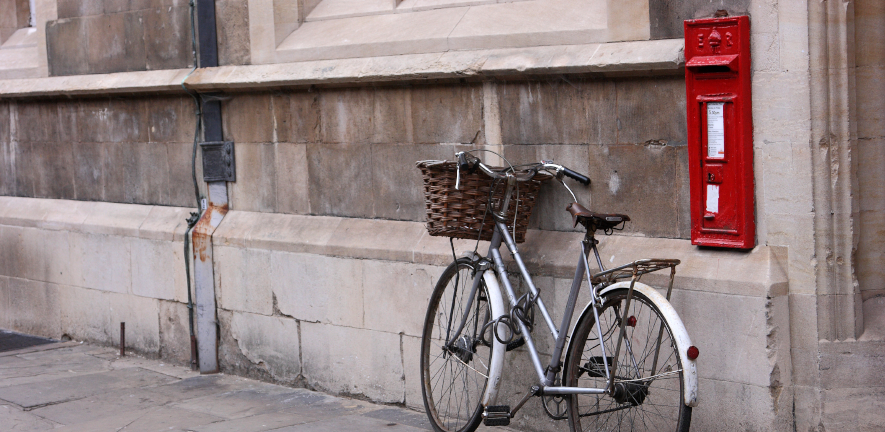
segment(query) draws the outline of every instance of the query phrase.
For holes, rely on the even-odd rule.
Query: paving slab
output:
[[[0,431],[105,432],[190,431],[194,432],[333,431],[420,431],[431,430],[424,413],[395,406],[374,404],[366,401],[334,396],[301,388],[292,388],[225,374],[201,375],[182,365],[172,365],[163,361],[131,355],[121,357],[117,349],[70,343],[56,345],[55,349],[22,352],[0,357]],[[493,428],[502,432],[515,431],[507,428]],[[492,430],[481,425],[480,430]],[[22,379],[34,380],[23,384]]]

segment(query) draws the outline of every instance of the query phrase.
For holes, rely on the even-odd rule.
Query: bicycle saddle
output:
[[[567,206],[566,210],[572,214],[574,225],[575,227],[579,222],[589,230],[593,231],[598,230],[607,230],[612,229],[624,222],[630,221],[629,215],[621,214],[604,214],[592,212],[584,207],[577,203],[573,202]]]

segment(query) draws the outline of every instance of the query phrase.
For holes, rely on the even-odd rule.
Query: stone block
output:
[[[30,167],[32,171],[25,174],[30,177],[30,182],[33,187],[33,196],[41,198],[72,199],[76,197],[76,188],[74,182],[73,144],[69,142],[45,143],[32,142],[22,144],[28,158]]]
[[[0,195],[5,196],[14,196],[18,194],[18,189],[16,183],[16,165],[14,156],[16,152],[14,148],[18,145],[9,142],[0,140]],[[0,121],[4,120],[0,117]]]
[[[824,389],[885,387],[885,379],[880,372],[885,362],[885,357],[882,353],[885,348],[885,341],[858,341],[850,340],[845,342],[836,342],[820,341],[820,371],[821,385]]]
[[[212,237],[213,245],[229,245],[239,247],[247,247],[247,238],[250,238],[250,232],[254,229],[263,226],[263,216],[277,216],[275,215],[234,210],[229,211],[216,230]]]
[[[60,338],[63,333],[60,316],[65,305],[61,302],[58,286],[50,283],[16,278],[7,278],[6,289],[6,303],[2,305],[10,329],[22,333],[52,338]]]
[[[194,138],[195,107],[193,99],[189,97],[160,96],[146,100],[146,106],[148,126],[148,141],[170,143],[191,143]]]
[[[409,262],[412,258],[412,249],[424,233],[424,229],[419,225],[412,223],[396,221],[373,220],[357,218],[346,218],[341,221],[335,229],[334,234],[328,238],[324,252],[329,255]]]
[[[862,292],[885,289],[885,271],[881,264],[885,258],[885,213],[878,211],[863,211],[859,213],[855,230],[858,234],[860,240],[857,245],[855,268],[856,276]]]
[[[175,260],[176,256],[173,248],[180,249],[177,243],[163,241],[136,239],[130,239],[132,281],[131,286],[132,294],[139,296],[164,300],[172,300],[176,299],[175,278],[175,271],[182,271],[180,263]]]
[[[881,66],[885,60],[885,30],[881,25],[881,18],[885,10],[885,5],[874,0],[863,0],[854,3],[854,30],[856,35],[864,35],[863,38],[858,38],[856,44],[856,64],[861,67],[866,66],[877,65]]]
[[[66,285],[78,285],[82,279],[82,261],[83,257],[72,253],[72,247],[76,245],[79,235],[65,230],[56,231],[48,230],[41,230],[39,234],[42,239],[42,259],[37,262],[43,263],[42,272],[34,274],[36,280],[46,281]]]
[[[104,147],[105,153],[103,173],[105,177],[104,184],[104,201],[118,203],[131,202],[131,196],[127,196],[127,176],[130,182],[135,182],[131,179],[132,173],[127,172],[126,165],[135,157],[126,152],[125,145],[120,143],[107,143]]]
[[[879,431],[885,428],[885,393],[881,387],[871,387],[860,388],[843,388],[824,390],[821,394],[821,423],[825,430],[848,430],[862,432],[870,432]]]
[[[412,90],[408,87],[381,87],[375,89],[373,119],[374,117],[374,127],[372,141],[376,143],[406,143],[413,142],[412,112],[411,101]]]
[[[318,142],[320,134],[320,116],[319,93],[314,91],[291,91],[272,95],[271,100],[273,107],[275,142],[303,143],[308,142]]]
[[[178,364],[184,364],[190,362],[190,344],[189,327],[187,307],[185,303],[174,302],[170,301],[159,301],[159,357]]]
[[[465,143],[472,142],[474,138],[482,129],[482,113],[483,99],[481,85],[436,85],[417,87],[413,89],[411,97],[413,135],[415,143]]]
[[[371,146],[363,144],[308,144],[307,149],[309,180],[310,208],[312,214],[354,217],[374,217],[374,203],[375,187],[372,183]],[[362,163],[358,166],[354,163],[358,161]]]
[[[780,34],[773,32],[768,33],[756,33],[752,35],[753,42],[751,45],[750,55],[752,60],[752,66],[754,71],[776,72],[781,70],[780,47]]]
[[[186,228],[186,219],[189,215],[187,211],[191,209],[160,206],[153,206],[150,209],[147,217],[139,227],[138,234],[139,238],[161,241],[183,241],[184,235]]]
[[[776,414],[773,408],[773,396],[767,386],[758,386],[713,379],[701,378],[699,382],[699,393],[701,397],[702,408],[694,409],[692,415],[692,428],[703,431],[742,431],[751,430],[766,431],[789,430],[790,425],[777,424]]]
[[[612,82],[590,81],[582,81],[572,82],[564,79],[559,81],[547,82],[522,82],[503,84],[498,87],[501,112],[503,143],[524,144],[577,144],[590,143],[599,144],[616,142],[617,136],[617,126],[615,98],[615,86]]]
[[[679,145],[686,142],[686,113],[684,80],[680,78],[667,79],[657,78],[655,79],[641,79],[618,81],[617,86],[618,143],[642,144],[651,141],[657,144],[666,144]]]
[[[649,0],[649,16],[651,31],[651,40],[662,39],[683,38],[683,21],[689,19],[712,17],[717,10],[724,9],[732,16],[739,15],[748,15],[750,8],[750,0],[694,0],[675,3],[665,0]]]
[[[656,144],[635,145],[590,146],[589,165],[588,172],[593,181],[591,188],[592,202],[584,205],[594,211],[604,213],[623,213],[630,216],[631,221],[627,223],[624,232],[641,233],[649,236],[674,238],[679,236],[677,195],[681,185],[677,184],[677,166],[676,147],[669,145],[660,145]]]
[[[724,380],[764,387],[768,387],[771,381],[772,367],[769,362],[769,356],[789,354],[769,351],[769,334],[771,330],[766,320],[770,307],[764,298],[708,293],[697,291],[680,291],[671,297],[671,302],[677,310],[691,337],[692,343],[700,349],[703,361],[698,361],[698,374],[700,378]]]
[[[329,250],[326,246],[330,239],[337,232],[337,228],[345,219],[319,216],[298,216],[279,214],[264,214],[252,213],[248,219],[259,222],[247,224],[252,227],[245,239],[245,245],[252,248],[305,253],[325,254]],[[237,243],[242,239],[238,236],[229,243]],[[238,224],[245,218],[238,218]]]
[[[170,185],[167,148],[164,143],[134,142],[132,143],[123,143],[125,178],[124,202],[143,204],[167,204]]]
[[[104,193],[104,162],[106,155],[105,143],[98,143],[88,142],[86,143],[73,143],[73,156],[74,168],[73,179],[76,186],[76,194],[75,199],[93,201],[102,201]]]
[[[192,165],[193,143],[164,143],[168,157],[168,181],[169,185],[167,202],[164,204],[189,208],[194,208],[198,205],[193,182]],[[201,196],[206,196],[205,184],[202,180],[202,164],[201,157],[198,151],[195,167],[197,181]]]
[[[408,336],[404,335],[400,335],[402,342],[402,350],[405,381],[405,405],[410,408],[424,410],[420,373],[420,354],[421,338]]]
[[[437,280],[444,269],[437,267],[425,266],[408,263],[395,263],[371,260],[367,260],[364,264],[363,294],[365,299],[364,310],[364,325],[366,329],[388,332],[398,333],[419,338],[421,337],[427,306]]]
[[[364,306],[363,284],[364,264],[362,260],[343,259],[323,256],[282,252],[272,252],[271,257],[272,287],[280,313],[301,320],[326,323],[360,328],[364,326],[363,310]]]
[[[375,92],[369,88],[355,88],[351,89],[330,89],[321,92],[319,96],[321,135],[322,143],[366,143],[371,141],[374,128],[374,121],[373,117]]]
[[[103,2],[93,2],[78,0],[57,0],[58,14],[58,19],[81,17],[101,14],[103,10]]]
[[[150,139],[148,133],[149,127],[147,111],[148,103],[142,99],[115,99],[111,101],[104,99],[87,99],[80,102],[77,124],[79,128],[78,135],[81,142],[146,142]]]
[[[71,255],[82,257],[81,269],[82,281],[76,285],[96,290],[127,294],[131,292],[132,277],[131,256],[131,239],[124,237],[101,235],[79,235],[71,237]]]
[[[796,178],[803,177],[808,174],[806,161],[811,159],[807,145],[789,142],[766,142],[761,149],[762,165],[761,169],[764,188],[764,204],[766,213],[787,214],[801,214],[813,211],[811,200],[812,194],[812,185],[808,182],[795,182]]]
[[[251,63],[248,2],[243,0],[220,0],[216,2],[216,20],[218,52],[218,65],[243,65]]]
[[[91,29],[87,19],[79,18],[63,19],[55,21],[47,21],[46,26],[46,37],[47,57],[50,76],[57,76],[80,75],[89,73],[91,68],[87,53],[88,44],[84,43],[90,34]],[[91,4],[96,2],[77,2]]]
[[[814,266],[815,248],[813,240],[814,224],[812,213],[788,215],[781,215],[770,213],[767,218],[768,232],[768,245],[789,245],[788,273],[790,278],[790,292],[798,294],[816,294],[816,270]]]
[[[809,66],[808,44],[809,38],[809,20],[807,3],[803,3],[799,0],[784,0],[777,3],[778,12],[777,12],[779,45],[780,68],[787,71],[800,70],[806,70]]]
[[[810,128],[810,114],[808,107],[796,106],[795,100],[808,97],[809,91],[807,75],[797,72],[784,73],[778,72],[755,72],[752,82],[752,91],[754,96],[752,114],[754,125],[754,142],[803,142],[803,138],[808,136]]]
[[[301,332],[303,373],[309,384],[316,388],[322,388],[333,393],[365,396],[371,400],[384,403],[402,403],[404,394],[404,377],[402,351],[399,335],[362,329],[307,322],[301,321]]]
[[[789,315],[791,332],[790,338],[792,349],[800,349],[811,350],[816,349],[819,340],[817,332],[817,299],[815,295],[803,294],[792,294],[789,296],[790,306],[790,311]]]
[[[126,12],[85,18],[87,39],[86,58],[89,63],[88,73],[105,73],[146,70],[146,61],[144,21],[143,12]]]
[[[885,191],[882,191],[881,185],[885,182],[885,173],[880,169],[881,161],[885,160],[885,138],[877,139],[862,139],[857,141],[856,147],[858,192],[858,211],[880,212],[885,211]],[[865,224],[861,222],[861,230]]]
[[[247,143],[261,143],[276,142],[277,131],[274,122],[274,112],[271,94],[267,93],[259,93],[257,94],[238,94],[223,103],[222,110],[224,118],[223,122],[225,139],[234,141],[238,144]]]
[[[279,142],[275,146],[274,160],[276,164],[274,172],[275,176],[274,181],[276,186],[275,197],[275,210],[279,212],[297,214],[306,214],[310,213],[308,160],[307,155],[307,146],[304,144]]]
[[[262,144],[238,143],[235,147],[237,170],[237,181],[229,184],[229,190],[231,207],[239,210],[252,211],[271,212],[276,210],[275,205],[278,197],[276,192],[275,145],[271,143]]]
[[[147,70],[172,69],[189,67],[193,66],[191,39],[190,17],[189,6],[176,7],[147,10],[143,13],[145,22],[144,35]]]
[[[885,107],[885,102],[880,98],[875,97],[876,90],[885,86],[885,58],[882,58],[879,65],[856,68],[855,75],[856,95],[857,133],[859,138],[878,138],[879,142],[885,137],[885,115],[881,112]]]
[[[43,231],[38,229],[30,228],[24,228],[18,229],[6,226],[4,236],[4,242],[11,246],[11,250],[6,253],[6,276],[35,280],[43,280],[47,268],[46,257],[44,252]]]
[[[271,252],[266,250],[216,246],[213,251],[214,261],[218,264],[216,292],[220,292],[220,307],[231,311],[265,315],[269,316],[274,314],[273,283],[273,276],[271,262]]]
[[[231,333],[243,355],[253,363],[268,371],[275,380],[286,381],[294,381],[301,372],[301,359],[299,333],[299,324],[296,320],[282,317],[258,315],[241,312],[234,312],[231,319],[230,328]]]
[[[64,305],[61,311],[62,331],[74,339],[105,344],[118,345],[120,322],[126,322],[126,340],[128,349],[146,353],[156,353],[159,348],[158,300],[135,296],[73,287],[63,287],[59,292],[59,302]]]
[[[585,145],[509,145],[504,147],[504,155],[513,164],[534,163],[544,160],[551,160],[590,177],[594,186],[604,179],[599,178],[599,172],[592,171],[589,163],[590,159],[589,147]],[[567,205],[573,201],[571,194],[556,180],[545,182],[539,191],[530,221],[530,227],[546,230],[575,231],[571,216],[565,209]],[[591,207],[593,185],[589,188],[570,180],[566,180],[581,204],[601,213],[609,210]]]
[[[16,102],[15,113],[12,120],[16,122],[14,139],[19,142],[56,142],[58,139],[58,104],[53,101],[32,101],[28,102]]]
[[[677,218],[678,222],[679,238],[688,239],[691,237],[691,206],[690,183],[689,173],[688,150],[688,146],[678,146],[675,148],[676,154],[676,174],[677,196]],[[757,233],[762,230],[757,229]]]
[[[416,161],[437,159],[436,160],[453,159],[454,150],[452,145],[389,144],[372,144],[372,183],[374,187],[374,216],[386,219],[424,221],[426,212],[424,199],[423,178],[420,170],[414,166]]]

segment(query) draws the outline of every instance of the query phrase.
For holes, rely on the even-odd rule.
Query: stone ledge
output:
[[[317,85],[429,80],[472,77],[476,78],[539,74],[592,73],[619,75],[631,73],[679,74],[684,64],[682,39],[665,40],[478,50],[403,55],[244,66],[227,66],[199,69],[188,77],[189,69],[132,72],[58,77],[0,80],[0,98],[158,93],[183,93],[182,80],[188,88],[203,92]]]
[[[438,266],[444,266],[452,261],[452,253],[447,238],[428,236],[422,223],[412,222],[261,213],[255,212],[230,211],[212,238],[215,245],[313,254],[349,258],[393,261]],[[676,285],[679,289],[759,297],[786,295],[788,284],[785,268],[786,248],[759,246],[748,252],[699,249],[686,240],[623,236],[612,236],[601,239],[600,254],[605,264],[615,265],[642,258],[677,258],[683,261],[677,269]],[[532,273],[570,279],[573,275],[582,233],[529,230],[526,243],[520,246],[524,260]],[[654,286],[666,286],[670,275],[660,272],[646,276],[641,280]],[[472,248],[473,241],[456,241],[457,252]],[[483,241],[479,249],[484,253],[488,246]]]
[[[183,241],[188,213],[191,209],[175,207],[81,201],[0,196],[0,225],[35,228],[54,231],[66,231],[89,234],[113,235],[163,241]]]

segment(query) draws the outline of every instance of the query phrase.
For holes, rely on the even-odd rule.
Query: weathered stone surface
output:
[[[828,430],[849,430],[861,432],[872,432],[882,430],[885,426],[885,417],[882,413],[885,406],[885,397],[882,393],[881,387],[867,387],[863,388],[844,388],[825,390],[821,393],[822,405],[822,425]]]
[[[125,184],[124,201],[133,203],[146,204],[168,204],[169,180],[168,158],[165,144],[160,143],[136,142],[122,144],[126,157],[123,162],[125,170]]]
[[[73,173],[74,170],[72,144],[68,142],[48,143],[31,142],[23,145],[27,150],[26,157],[30,158],[29,165],[33,171],[29,173],[32,181],[34,196],[42,198],[73,199],[76,195]]]
[[[478,85],[463,85],[457,86],[435,85],[414,89],[411,97],[413,134],[415,143],[470,143],[482,128],[482,87]]]
[[[66,305],[61,311],[61,320],[63,331],[74,339],[109,344],[118,344],[120,322],[126,322],[126,337],[127,349],[145,353],[156,353],[159,347],[158,301],[154,299],[73,287],[63,287],[59,292],[59,303]]]
[[[216,277],[217,284],[216,293],[220,293],[220,307],[234,312],[249,312],[269,316],[274,313],[274,305],[272,288],[274,276],[271,264],[271,252],[267,250],[220,246],[216,246],[213,251],[214,261],[218,263]]]
[[[224,102],[222,107],[224,134],[225,139],[234,141],[239,144],[244,143],[262,143],[275,142],[277,133],[274,123],[273,107],[270,93],[259,93],[257,94],[241,94],[235,95],[229,100]]]
[[[139,296],[167,300],[176,300],[175,272],[183,271],[183,267],[176,261],[177,256],[174,252],[180,248],[179,244],[166,241],[131,239],[130,243],[132,272],[132,294]]]
[[[75,199],[83,200],[98,201],[103,200],[104,190],[104,160],[106,156],[105,144],[101,143],[74,143],[73,148],[74,176],[73,181],[77,187]]]
[[[686,142],[686,126],[685,85],[682,78],[660,79],[646,79],[617,81],[618,143],[638,144],[653,141],[657,143],[672,143],[676,145]]]
[[[422,266],[406,263],[392,263],[381,261],[367,260],[364,265],[363,295],[365,299],[364,310],[364,327],[373,330],[403,334],[420,338],[422,331],[427,305],[437,280],[443,269],[438,267]]]
[[[182,303],[169,301],[159,301],[159,349],[158,354],[160,358],[179,364],[184,364],[190,362],[190,340],[189,331],[188,312],[186,303]]]
[[[148,114],[148,140],[152,142],[177,143],[191,143],[194,137],[195,103],[191,97],[169,96],[167,97],[154,97],[146,100],[146,110]]]
[[[307,146],[304,144],[279,142],[275,146],[276,152],[274,158],[275,164],[275,183],[276,187],[275,196],[275,210],[282,213],[305,214],[310,213],[308,160],[307,155]]]
[[[31,413],[22,411],[10,405],[0,405],[0,420],[4,425],[12,430],[44,431],[56,428],[52,422]]]
[[[256,365],[267,370],[274,379],[284,382],[292,382],[301,374],[299,328],[299,323],[294,319],[279,317],[272,317],[241,312],[234,312],[231,321],[231,333],[243,355]]]
[[[244,0],[222,0],[215,2],[216,14],[216,24],[218,51],[218,65],[243,65],[251,63],[249,24],[248,2]]]
[[[189,8],[185,6],[150,10],[146,10],[143,15],[145,23],[144,28],[145,51],[146,55],[146,70],[184,68],[192,65],[190,15]]]
[[[2,306],[6,312],[2,315],[7,315],[6,324],[8,329],[28,334],[52,338],[58,338],[62,335],[61,312],[64,305],[60,302],[58,285],[22,279],[14,278],[5,278],[4,283],[0,283],[0,288],[4,288],[4,302]]]
[[[87,44],[83,43],[87,38],[89,27],[87,20],[77,18],[47,22],[46,27],[46,35],[47,53],[50,76],[78,75],[88,73],[90,69],[87,57]]]
[[[237,181],[229,184],[229,192],[231,208],[249,211],[259,211],[268,212],[276,210],[276,203],[278,196],[275,183],[276,179],[275,164],[275,145],[271,143],[260,144],[242,143],[235,144],[235,150],[237,169]]]
[[[308,164],[310,176],[309,189],[311,214],[357,217],[374,217],[374,203],[375,187],[372,182],[373,169],[371,169],[371,146],[364,144],[308,144],[307,149]]]
[[[301,143],[306,142],[317,142],[321,133],[320,122],[319,92],[311,92],[297,91],[274,94],[271,101],[273,106],[275,142]]]
[[[404,402],[407,407],[420,410],[424,409],[420,373],[420,354],[421,338],[401,335],[402,345],[403,364],[405,381],[405,389]]]
[[[198,204],[194,188],[192,167],[193,159],[193,143],[165,143],[168,158],[169,178],[168,202],[164,204],[190,208],[195,208]],[[203,177],[201,158],[198,150],[196,158],[195,167],[197,182],[201,196],[207,196],[206,189],[206,183],[201,181]]]
[[[386,219],[424,221],[426,212],[424,199],[423,178],[419,169],[414,165],[415,161],[452,159],[456,149],[450,145],[390,144],[373,144],[371,153],[372,161],[372,183],[374,187],[374,216]]]
[[[298,254],[283,252],[272,252],[271,259],[272,288],[281,314],[302,320],[360,328],[364,326],[363,264],[362,260],[352,260],[305,254]]]
[[[131,239],[123,237],[98,235],[72,235],[72,253],[83,257],[80,271],[82,275],[82,282],[76,285],[103,291],[107,291],[124,294],[130,294],[132,280]]]
[[[523,82],[506,84],[499,86],[503,140],[505,144],[605,144],[617,142],[617,130],[615,85],[610,82],[570,80],[564,77],[560,80],[544,82]]]
[[[699,382],[699,395],[720,395],[720,397],[703,397],[704,411],[711,410],[717,414],[712,416],[692,415],[692,427],[701,430],[741,431],[746,430],[789,430],[791,425],[772,422],[773,403],[772,396],[769,388],[720,380],[701,378]],[[722,395],[732,395],[729,397],[722,397]],[[702,410],[698,408],[693,414]]]
[[[16,103],[15,112],[13,119],[16,122],[14,139],[19,142],[56,142],[58,138],[58,104],[53,101],[30,101],[32,102]]]
[[[58,14],[58,19],[82,17],[101,14],[103,10],[103,2],[93,2],[78,0],[57,0]]]
[[[0,388],[1,397],[25,408],[29,408],[91,396],[102,391],[127,387],[138,387],[174,381],[173,377],[142,369],[137,368],[133,369],[124,369],[55,380],[42,383],[6,387]]]
[[[355,89],[338,89],[322,91],[319,96],[321,135],[322,141],[326,143],[365,143],[371,141],[374,124],[373,114],[374,110],[374,91],[369,88],[359,88]]]
[[[86,22],[87,47],[86,52],[89,73],[103,73],[145,70],[146,64],[146,56],[144,38],[144,20],[142,12],[127,12],[122,13],[83,18]]]
[[[409,87],[381,87],[374,90],[374,109],[373,113],[374,127],[372,141],[376,143],[402,143],[413,142],[412,113],[411,101],[412,91]]]
[[[326,389],[331,392],[340,394],[363,395],[373,400],[394,403],[402,403],[404,394],[404,380],[403,362],[399,336],[395,334],[318,323],[302,322],[301,329],[303,364],[305,378],[313,386]],[[330,343],[330,341],[342,341],[345,343]]]
[[[683,21],[689,19],[712,17],[717,10],[725,10],[731,15],[748,15],[750,0],[729,1],[723,0],[707,1],[697,0],[678,2],[667,0],[649,0],[649,17],[652,39],[683,38]]]

